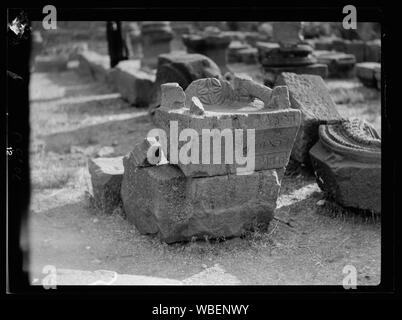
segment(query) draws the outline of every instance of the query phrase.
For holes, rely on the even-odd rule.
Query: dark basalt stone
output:
[[[319,140],[316,144],[310,151],[311,161],[317,178],[317,182],[321,189],[327,194],[328,198],[332,199],[345,207],[349,207],[371,211],[377,213],[381,213],[381,138],[374,128],[364,121],[357,119],[353,119],[338,124],[328,125],[321,125],[319,129]]]

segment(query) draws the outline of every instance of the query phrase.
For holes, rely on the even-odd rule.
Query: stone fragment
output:
[[[317,183],[330,199],[334,200],[343,206],[367,210],[377,213],[381,213],[381,138],[373,127],[364,121],[357,119],[354,119],[333,125],[321,125],[319,129],[319,140],[310,151],[312,164],[317,178]]]
[[[376,80],[377,89],[381,90],[381,66],[377,66],[374,70],[374,76]]]
[[[334,38],[332,37],[322,37],[315,40],[314,41],[314,49],[317,50],[321,50],[332,51],[333,49],[333,42]]]
[[[161,101],[163,102],[161,105],[162,108],[174,109],[178,109],[184,107],[186,97],[182,87],[177,83],[166,83],[161,85],[161,94],[162,98]]]
[[[147,21],[142,23],[141,27],[143,56],[141,62],[142,67],[156,68],[158,60],[158,56],[161,54],[168,53],[170,52],[170,42],[173,38],[173,34],[169,21]]]
[[[366,42],[365,59],[366,62],[381,62],[381,40],[379,39],[375,39],[377,40],[374,40]]]
[[[219,78],[222,76],[219,67],[209,58],[200,54],[176,53],[164,54],[160,55],[158,59],[158,64],[154,88],[153,99],[151,106],[150,113],[153,114],[155,108],[159,106],[161,102],[161,85],[168,83],[177,83],[184,91],[192,81],[199,79],[212,77]]]
[[[113,83],[114,88],[121,93],[122,98],[126,100],[135,107],[148,107],[152,99],[152,91],[155,80],[155,73],[151,71],[141,69],[138,60],[127,60],[119,62],[117,66],[110,71],[109,82]]]
[[[302,22],[276,22],[272,24],[273,30],[273,39],[277,42],[285,46],[290,46],[299,44],[303,39],[302,34]]]
[[[363,84],[368,87],[377,87],[378,85],[378,76],[380,75],[381,71],[381,65],[380,63],[372,62],[365,62],[361,63],[357,63],[356,66],[356,75]]]
[[[300,163],[309,164],[310,162],[308,151],[318,141],[318,128],[320,124],[338,122],[343,120],[337,111],[336,107],[322,78],[318,76],[310,75],[299,75],[292,73],[282,73],[275,84],[280,85],[284,85],[288,87],[290,99],[291,108],[297,109],[302,112],[302,117],[301,126],[296,139],[292,152],[291,157]]]
[[[218,80],[214,78],[200,79],[193,82],[185,91],[186,102],[182,108],[173,107],[169,108],[167,103],[162,101],[163,108],[156,109],[154,120],[157,126],[166,132],[168,141],[168,158],[170,163],[177,164],[186,176],[208,176],[232,174],[242,170],[248,170],[236,162],[236,147],[233,149],[233,142],[243,143],[242,151],[248,149],[247,145],[249,129],[255,134],[255,144],[249,147],[255,147],[255,170],[262,170],[282,168],[287,165],[301,119],[300,111],[289,108],[290,104],[288,91],[286,87],[277,87],[272,90],[245,77],[234,77],[233,84],[225,80]],[[178,138],[178,134],[184,129],[193,129],[197,134],[192,142],[200,152],[194,157],[198,159],[185,165],[178,160],[177,155],[173,158],[170,144],[174,145],[173,149],[179,150],[188,142]],[[191,113],[190,108],[193,101],[193,97],[197,97],[202,105],[205,111],[198,114]],[[221,145],[220,157],[213,154],[214,145]],[[241,139],[236,139],[236,129],[241,129]],[[231,147],[226,151],[226,144]]]
[[[297,43],[292,45],[283,43],[267,43],[259,42],[257,45],[259,58],[259,62],[262,64],[263,70],[264,84],[270,86],[274,85],[278,76],[283,72],[290,72],[300,74],[308,74],[319,75],[324,78],[326,77],[328,72],[327,65],[318,63],[316,59],[313,55],[313,51],[312,47],[304,42]]]
[[[190,109],[190,113],[197,115],[202,115],[206,112],[205,111],[201,102],[198,97],[192,97],[191,102]]]
[[[186,46],[189,53],[199,53],[204,55],[208,57],[214,61],[219,67],[223,74],[229,71],[227,63],[228,48],[231,42],[231,37],[223,33],[216,29],[211,30],[213,31],[205,31],[199,34],[184,35],[182,36],[183,42]]]
[[[87,50],[78,54],[79,67],[78,69],[79,73],[83,74],[83,75],[92,77],[94,80],[102,82],[107,82],[110,68],[110,59],[108,55],[101,55],[96,52]]]
[[[317,61],[322,64],[326,64],[328,67],[328,77],[345,78],[349,78],[354,77],[355,73],[354,74],[354,69],[356,61],[354,55],[339,52],[331,51],[325,51],[323,52],[315,51],[314,54],[317,58]]]
[[[238,54],[240,58],[240,62],[247,64],[254,64],[258,63],[258,50],[259,49],[250,47],[251,48],[248,48],[242,49],[238,51]]]
[[[252,48],[247,44],[240,41],[232,41],[229,46],[228,49],[228,62],[231,63],[242,62],[242,58],[239,52],[244,49]]]
[[[157,234],[161,240],[169,243],[197,238],[204,239],[205,235],[212,238],[239,236],[257,224],[267,224],[272,219],[280,186],[280,182],[276,170],[269,170],[256,172],[250,175],[230,175],[202,178],[187,178],[178,168],[171,165],[166,165],[140,168],[135,166],[130,157],[124,159],[124,175],[121,192],[127,219],[143,234]]]
[[[140,167],[158,165],[167,163],[166,155],[165,155],[161,145],[154,137],[146,137],[142,142],[136,145],[131,153],[132,155],[131,159],[132,159],[134,165]]]
[[[360,40],[335,39],[333,41],[333,50],[336,51],[345,53],[352,54],[354,55],[357,63],[365,61],[365,59],[366,45],[364,41]]]
[[[96,158],[88,160],[88,168],[91,178],[94,199],[95,201],[96,207],[109,214],[113,213],[113,210],[121,204],[121,200],[120,191],[124,168],[123,167],[123,157],[116,157],[114,158]]]

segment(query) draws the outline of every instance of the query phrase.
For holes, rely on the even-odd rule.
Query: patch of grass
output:
[[[343,207],[335,202],[327,200],[323,206],[317,208],[317,213],[329,216],[336,219],[341,220],[347,221],[355,223],[362,223],[375,224],[381,222],[381,215],[370,211],[354,208],[347,208]]]
[[[32,187],[36,189],[58,189],[64,187],[68,182],[72,180],[75,174],[75,169],[67,169],[59,167],[48,168],[39,170],[35,170],[31,175]]]
[[[380,97],[380,92],[374,89],[367,88],[363,87],[358,87],[356,88],[333,88],[330,93],[333,99],[336,104],[349,104],[353,105],[354,104],[363,103],[369,100],[379,100],[381,96]]]

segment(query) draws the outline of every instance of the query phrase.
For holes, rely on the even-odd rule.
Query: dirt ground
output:
[[[378,285],[380,281],[381,245],[381,227],[379,218],[355,213],[345,210],[330,202],[318,202],[324,197],[313,176],[303,173],[284,177],[275,218],[266,231],[250,232],[243,237],[221,241],[200,241],[168,245],[160,242],[156,237],[142,235],[116,211],[113,215],[105,215],[92,208],[88,195],[91,191],[87,168],[87,159],[105,151],[104,147],[113,147],[113,152],[107,156],[115,156],[127,154],[146,134],[152,126],[145,109],[134,109],[103,84],[81,77],[73,70],[60,73],[33,73],[31,80],[31,170],[32,190],[29,225],[30,243],[30,268],[32,282],[44,277],[42,270],[45,265],[53,265],[58,268],[81,270],[112,270],[118,273],[183,280],[216,266],[245,285],[303,284],[308,285],[341,285],[345,275],[342,271],[345,265],[354,265],[358,273],[358,285]],[[356,80],[344,81],[332,80],[327,83],[342,115],[349,116],[358,116],[372,123],[380,132],[380,96],[377,91],[365,88]],[[223,278],[215,284],[226,284]]]

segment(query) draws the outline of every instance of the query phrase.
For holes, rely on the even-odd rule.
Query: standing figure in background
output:
[[[128,53],[127,46],[123,38],[122,33],[121,21],[107,21],[107,25],[106,29],[107,33],[108,48],[110,59],[110,64],[111,68],[117,65],[120,61],[128,59]]]

